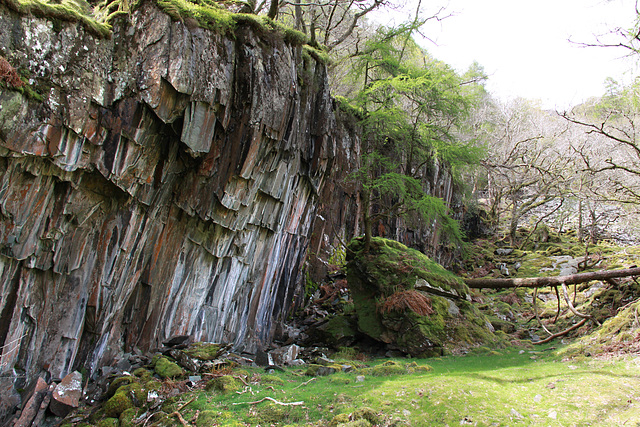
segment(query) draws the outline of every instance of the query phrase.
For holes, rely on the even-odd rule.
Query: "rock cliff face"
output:
[[[18,389],[28,389],[41,376],[48,380],[62,377],[80,367],[91,373],[120,353],[154,348],[171,335],[190,334],[197,340],[232,342],[236,350],[252,352],[271,341],[288,313],[301,299],[303,261],[317,280],[326,273],[325,262],[339,242],[337,235],[346,238],[358,233],[359,206],[357,189],[343,179],[359,163],[357,128],[336,111],[328,89],[326,69],[292,46],[276,38],[264,41],[248,28],[240,28],[233,39],[182,22],[174,22],[148,0],[133,15],[119,18],[110,39],[96,39],[80,25],[18,15],[0,6],[0,52],[14,67],[30,72],[32,83],[42,91],[43,102],[0,87],[0,419],[20,401]],[[377,232],[434,254],[438,235],[427,227],[413,232],[405,223],[379,224]],[[435,166],[424,183],[434,194],[451,201],[451,179]]]
[[[172,20],[149,1],[115,25],[111,40],[95,39],[79,25],[21,16],[0,7],[0,51],[16,68],[29,70],[36,85],[46,88],[43,102],[32,101],[14,91],[0,90],[0,394],[4,412],[19,399],[15,390],[26,387],[40,375],[60,378],[81,365],[91,371],[120,352],[156,347],[163,339],[176,334],[191,334],[198,340],[232,342],[238,350],[252,351],[269,340],[298,296],[301,271],[320,194],[335,158],[335,120],[324,65],[303,60],[302,49],[277,40],[262,41],[249,29],[239,29],[234,40]]]

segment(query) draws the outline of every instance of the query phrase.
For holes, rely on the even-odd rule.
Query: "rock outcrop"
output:
[[[0,88],[0,417],[20,401],[16,390],[29,388],[41,374],[58,380],[80,366],[91,372],[123,351],[151,349],[172,335],[191,335],[196,340],[232,343],[237,350],[253,351],[268,341],[298,296],[301,270],[321,193],[335,156],[335,118],[324,65],[303,57],[302,49],[274,38],[262,41],[250,28],[239,28],[233,39],[174,20],[146,1],[134,13],[117,19],[111,39],[97,39],[80,25],[15,14],[0,5],[0,52],[15,68],[30,73],[32,85],[42,91],[43,102]]]
[[[301,302],[303,265],[315,281],[326,275],[328,259],[343,240],[359,233],[360,204],[357,188],[343,179],[360,164],[357,124],[336,108],[329,92],[325,67],[302,50],[273,35],[261,38],[252,28],[239,26],[231,37],[200,28],[193,21],[175,22],[151,1],[145,0],[134,12],[116,18],[111,39],[98,38],[79,24],[20,15],[0,5],[0,53],[39,90],[42,100],[0,86],[0,420],[22,401],[17,390],[33,390],[39,377],[51,383],[82,367],[90,374],[125,353],[150,350],[172,336],[186,335],[195,340],[230,343],[236,351],[254,352],[270,342],[293,307]],[[435,255],[437,231],[396,222],[376,225],[377,234],[390,236]],[[452,201],[452,182],[445,170],[434,164],[424,182],[433,195]]]
[[[415,357],[421,357],[462,352],[473,346],[482,345],[494,345],[499,342],[488,319],[470,303],[469,290],[461,278],[446,270],[420,252],[395,241],[382,238],[372,238],[370,251],[366,253],[362,250],[364,245],[363,240],[355,239],[350,242],[347,258],[347,277],[355,308],[359,331],[391,350],[397,350]]]

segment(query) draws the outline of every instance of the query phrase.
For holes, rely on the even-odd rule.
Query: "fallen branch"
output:
[[[569,332],[580,327],[586,323],[589,319],[585,318],[584,317],[581,321],[574,325],[568,328],[563,331],[559,332],[548,337],[543,340],[533,342],[534,345],[543,344],[549,342],[554,339],[565,335]]]
[[[169,417],[173,416],[177,417],[183,427],[190,427],[190,426],[179,412],[175,411],[169,415],[171,416]]]
[[[569,297],[568,292],[567,286],[563,283],[562,285],[563,293],[565,300],[566,301],[571,312],[577,316],[586,319],[593,319],[600,327],[600,323],[590,315],[588,315],[578,312],[574,307]]]
[[[180,412],[183,409],[197,399],[196,398],[195,396],[187,402],[183,404],[176,410],[169,415],[169,417],[175,416],[180,422],[184,427],[189,427],[190,425],[183,417]]]
[[[244,385],[248,387],[249,385],[242,376],[238,375],[234,375],[233,378],[235,378],[241,381]]]
[[[533,302],[533,306],[535,317],[538,323],[543,329],[546,332],[550,335],[553,335],[553,333],[549,331],[546,327],[542,322],[539,316],[537,306],[537,297],[538,299],[537,293],[538,289],[534,288]]]
[[[314,377],[309,380],[300,384],[297,386],[292,389],[295,390],[310,383],[311,382],[316,380],[316,377]]]
[[[640,267],[616,270],[603,270],[594,272],[580,273],[564,276],[526,278],[490,278],[468,279],[464,280],[469,288],[478,289],[484,288],[495,289],[500,289],[518,287],[536,288],[550,286],[559,286],[563,283],[567,285],[582,283],[594,280],[603,280],[607,281],[616,278],[632,276],[640,276]]]
[[[554,286],[555,294],[556,294],[557,306],[557,311],[552,323],[555,324],[560,315],[561,309],[561,305],[559,291],[557,286]]]
[[[256,401],[248,402],[240,402],[232,403],[232,405],[248,404],[252,404],[251,405],[260,403],[266,400],[268,400],[278,405],[287,406],[297,406],[302,405],[305,403],[303,401],[293,402],[281,402],[277,400],[270,397],[265,397],[261,399]]]

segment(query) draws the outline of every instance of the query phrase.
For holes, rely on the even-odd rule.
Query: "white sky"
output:
[[[439,5],[447,6],[447,10],[452,16],[439,22],[431,20],[423,31],[436,45],[428,41],[421,43],[433,56],[449,64],[462,73],[476,60],[490,76],[487,86],[488,90],[499,98],[522,97],[540,101],[543,107],[565,109],[590,97],[603,95],[605,78],[612,77],[619,81],[628,81],[635,62],[621,58],[628,53],[625,49],[582,47],[568,41],[593,43],[597,35],[604,34],[617,27],[630,28],[633,24],[635,13],[635,0],[421,0],[428,13],[437,11]],[[409,6],[407,13],[395,15],[389,12],[373,18],[386,25],[393,24],[390,17],[397,16],[395,24],[412,17],[408,13],[414,13]]]

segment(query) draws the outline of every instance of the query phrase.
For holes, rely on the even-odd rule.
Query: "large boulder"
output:
[[[494,343],[498,341],[488,320],[469,301],[469,290],[462,280],[420,252],[395,241],[381,238],[373,238],[369,252],[363,252],[364,242],[360,239],[355,239],[349,244],[347,254],[347,267],[348,281],[357,314],[359,330],[373,339],[386,344],[391,349],[396,349],[417,357],[437,355],[464,349],[477,345]]]

